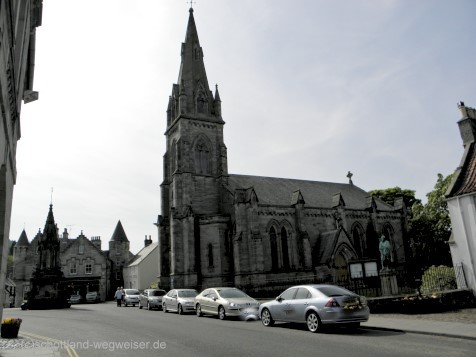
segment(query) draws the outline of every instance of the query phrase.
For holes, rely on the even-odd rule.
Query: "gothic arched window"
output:
[[[360,257],[366,256],[365,252],[365,248],[364,233],[363,229],[360,224],[359,225],[358,223],[353,226],[352,231],[352,242],[355,250],[359,256]]]
[[[274,228],[275,227],[271,227],[269,234],[270,241],[272,270],[274,271],[278,270],[279,265],[278,262],[278,248],[276,232]]]
[[[289,261],[288,242],[288,237],[286,229],[283,227],[282,226],[281,233],[281,239],[282,255],[283,259],[282,264],[285,269],[289,268]]]
[[[209,163],[210,165],[210,155],[209,150],[206,144],[201,140],[200,140],[195,147],[194,157],[195,161],[195,165],[196,173],[203,174],[209,174],[210,172]]]
[[[176,144],[175,140],[172,144],[170,152],[170,169],[172,175],[176,170],[177,168],[177,153]]]
[[[213,248],[212,243],[208,244],[208,265],[209,267],[213,267],[214,265]]]

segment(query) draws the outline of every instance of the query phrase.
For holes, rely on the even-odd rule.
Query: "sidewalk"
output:
[[[362,328],[375,329],[397,330],[412,333],[416,333],[470,339],[476,340],[476,309],[466,309],[458,312],[454,312],[426,315],[379,314],[371,314],[368,322],[361,324]]]
[[[61,348],[59,345],[55,346],[54,344],[54,340],[39,339],[29,335],[29,334],[20,332],[17,338],[10,339],[0,338],[0,357],[50,357],[73,356],[77,356],[74,350]]]

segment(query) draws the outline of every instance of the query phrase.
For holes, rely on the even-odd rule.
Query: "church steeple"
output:
[[[172,96],[167,111],[170,115],[168,115],[168,126],[172,124],[180,115],[184,116],[188,118],[195,118],[221,122],[221,114],[216,112],[217,103],[209,86],[203,59],[203,51],[201,47],[193,14],[193,7],[189,11],[189,16],[185,39],[181,47],[181,61],[177,84],[173,86]]]

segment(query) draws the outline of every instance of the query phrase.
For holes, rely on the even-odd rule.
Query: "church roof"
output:
[[[129,242],[120,220],[119,220],[114,231],[112,236],[111,241],[122,242]]]
[[[20,247],[21,246],[29,246],[30,244],[28,240],[27,235],[25,231],[26,230],[23,230],[20,236],[16,245],[16,246]]]
[[[258,200],[260,204],[266,204],[280,206],[290,206],[293,201],[293,196],[296,191],[300,191],[306,207],[326,208],[330,208],[334,207],[333,201],[335,194],[340,193],[341,197],[345,203],[345,208],[362,210],[368,208],[368,201],[369,193],[358,187],[353,184],[349,184],[293,179],[243,175],[229,175],[229,188],[232,190],[253,188]],[[383,211],[391,211],[395,208],[376,198],[377,209]]]

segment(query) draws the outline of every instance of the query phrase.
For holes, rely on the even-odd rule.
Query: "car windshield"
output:
[[[245,298],[249,296],[240,290],[236,289],[224,289],[220,290],[217,290],[222,298]]]
[[[343,288],[341,288],[337,286],[314,286],[315,289],[319,291],[325,295],[329,297],[337,296],[354,295],[356,295],[355,294]]]
[[[165,295],[166,292],[161,290],[155,290],[150,292],[150,296],[161,296]]]
[[[97,294],[97,292],[91,292],[87,293],[88,296],[92,296]]]
[[[196,291],[192,290],[185,290],[183,291],[178,291],[178,296],[181,297],[193,297],[197,296],[198,293]]]
[[[139,291],[135,289],[125,289],[125,294],[130,295],[139,295]]]

